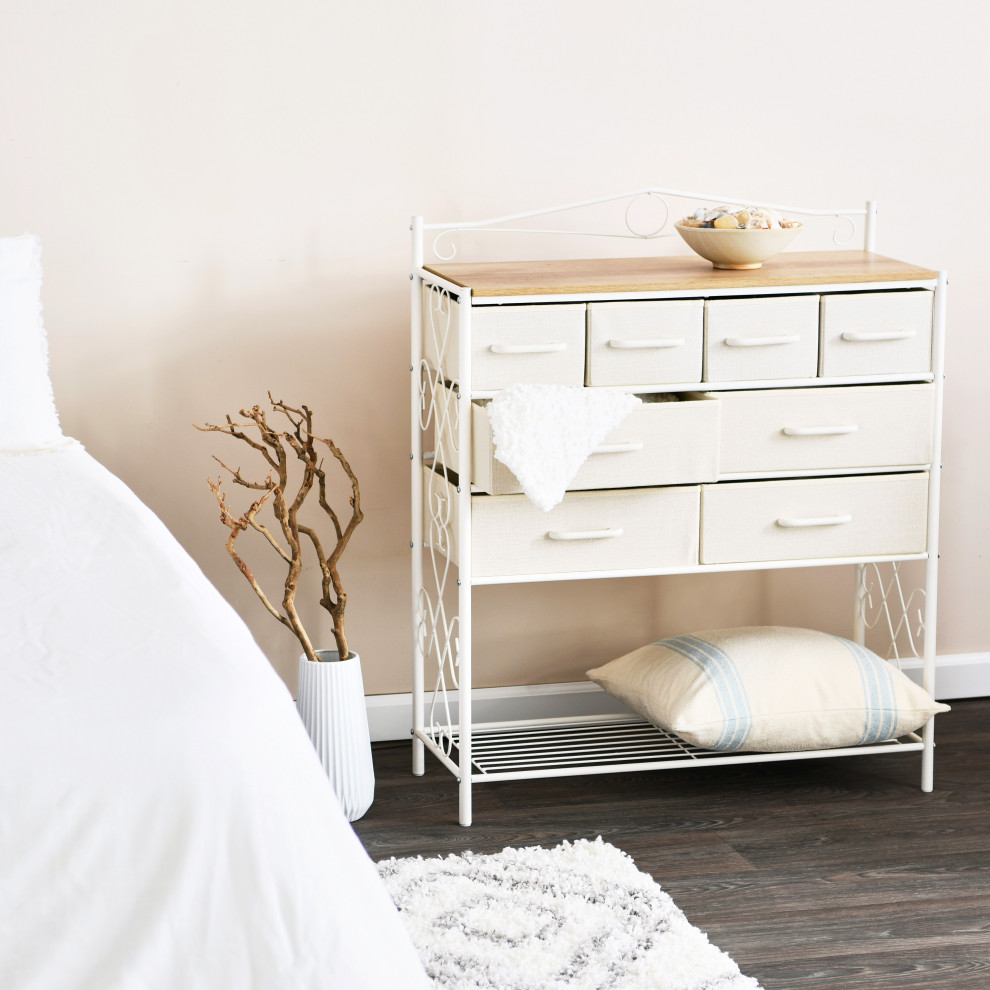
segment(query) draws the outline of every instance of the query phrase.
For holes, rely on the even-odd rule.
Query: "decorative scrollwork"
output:
[[[457,246],[452,236],[462,228],[450,228],[440,232],[432,241],[431,248],[434,255],[438,260],[446,262],[455,259],[457,252]],[[447,252],[442,251],[439,245],[444,238],[449,238],[450,247]]]
[[[836,246],[842,246],[851,243],[857,232],[857,226],[855,221],[851,216],[838,214],[835,216],[836,226],[831,239]],[[848,225],[848,230],[845,236],[840,236],[841,226],[843,222]]]
[[[623,219],[625,232],[505,226],[504,222],[519,219],[521,215],[474,224],[452,225],[439,231],[431,242],[431,250],[438,261],[451,261],[457,256],[457,246],[454,238],[456,234],[466,232],[507,233],[630,238],[644,240],[674,236],[666,230],[671,214],[668,201],[658,190],[645,190],[623,196],[587,202],[539,212],[530,216],[562,212],[578,207],[593,205],[613,199],[627,199]],[[631,214],[636,204],[644,200],[661,202],[664,211],[662,222],[655,228],[645,232],[636,230],[631,219]]]
[[[452,261],[457,255],[456,234],[464,232],[507,233],[631,238],[641,240],[675,236],[667,230],[672,214],[668,197],[693,203],[741,203],[738,198],[659,188],[644,188],[638,190],[511,215],[471,222],[427,225],[424,229],[436,231],[431,245],[434,256],[441,261]],[[513,226],[514,222],[555,214],[563,214],[588,207],[625,202],[623,221],[624,230],[599,230],[553,229]],[[833,219],[836,225],[831,237],[836,247],[850,243],[856,235],[858,227],[856,217],[867,217],[867,231],[872,203],[865,208],[833,209],[809,209],[748,200],[750,206],[773,211],[782,215],[809,218]],[[636,229],[631,215],[636,205],[645,201],[659,201],[664,210],[663,221],[653,229],[645,231]],[[685,212],[694,210],[692,205]]]
[[[666,199],[658,193],[653,191],[647,191],[632,198],[627,205],[624,216],[625,226],[632,236],[641,239],[652,239],[660,236],[670,219],[670,208]],[[637,202],[643,199],[658,200],[663,206],[664,210],[663,219],[660,226],[649,232],[643,233],[634,230],[630,218],[630,213]]]
[[[417,647],[423,658],[427,681],[434,681],[425,728],[438,748],[449,756],[454,746],[454,722],[449,691],[458,689],[459,616],[448,616],[446,597],[452,588],[454,500],[449,497],[446,485],[426,485],[424,493],[424,543],[428,564],[424,569],[424,586],[419,589],[417,603]],[[457,466],[461,406],[458,382],[445,380],[442,369],[456,330],[453,299],[444,288],[431,284],[425,294],[423,330],[426,356],[420,362],[420,430],[433,433],[432,469],[437,477],[447,477]]]
[[[742,202],[737,198],[667,189],[647,188],[521,213],[467,223],[429,224],[424,229],[437,231],[431,246],[435,257],[441,261],[451,261],[458,255],[455,235],[468,231],[502,234],[557,234],[588,237],[620,237],[641,240],[675,236],[666,230],[671,218],[671,209],[666,197],[710,204]],[[509,226],[515,221],[554,214],[563,214],[586,207],[619,202],[625,202],[624,231],[557,229]],[[831,238],[838,247],[847,244],[857,235],[856,217],[869,217],[871,206],[837,210],[813,210],[752,201],[749,206],[772,210],[783,215],[816,218],[831,218],[837,223]],[[661,202],[664,211],[663,222],[652,230],[638,231],[632,221],[631,214],[636,205],[644,200]]]
[[[906,593],[897,561],[882,565],[874,562],[863,565],[860,571],[860,584],[858,590],[858,601],[866,630],[882,630],[887,641],[884,657],[900,665],[901,659],[908,657],[923,658],[925,629],[924,612],[926,593],[924,587],[917,587]],[[885,577],[881,567],[889,567],[889,576]]]

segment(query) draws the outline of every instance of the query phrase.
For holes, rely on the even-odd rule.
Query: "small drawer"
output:
[[[928,289],[825,295],[821,297],[822,345],[821,375],[831,377],[923,373],[931,372],[933,292]]]
[[[905,474],[763,482],[726,482],[702,487],[701,563],[710,564],[918,554],[927,549],[928,472]]]
[[[723,382],[801,378],[815,378],[818,370],[819,297],[814,295],[759,298],[707,300],[705,308],[705,382]]]
[[[470,311],[472,391],[495,391],[516,383],[582,385],[584,381],[585,353],[585,305],[573,304],[472,306]],[[458,303],[425,287],[423,299],[423,355],[432,367],[440,369],[448,380],[457,380],[459,366]]]
[[[677,399],[664,401],[662,395],[643,396],[643,404],[634,409],[590,456],[569,486],[570,490],[579,490],[697,483],[716,480],[718,473],[719,398],[704,393],[683,393]],[[497,495],[523,492],[514,474],[496,458],[486,402],[474,402],[473,414],[472,482],[483,491]]]
[[[801,472],[853,469],[928,467],[933,452],[934,386],[929,384],[754,390],[721,393],[722,412],[719,464],[720,475]]]
[[[602,571],[618,571],[690,566],[698,562],[700,488],[696,486],[569,493],[557,507],[545,513],[523,495],[472,495],[472,573],[475,578]],[[456,560],[458,551],[457,530],[458,514],[456,488],[439,474],[427,471],[424,498],[425,540],[439,552]]]
[[[702,371],[704,308],[703,300],[686,300],[589,303],[587,315],[587,370],[586,383],[590,386],[612,386],[657,385],[700,382]]]

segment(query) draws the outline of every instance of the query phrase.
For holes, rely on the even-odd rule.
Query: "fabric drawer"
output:
[[[589,303],[587,311],[587,365],[586,384],[590,386],[629,386],[700,382],[702,372],[704,309],[703,299],[689,300],[613,302]]]
[[[524,495],[472,495],[472,573],[475,578],[691,566],[698,562],[700,488],[696,486],[670,487],[569,493],[557,507],[545,514]],[[441,475],[427,471],[424,504],[426,542],[443,555],[458,559],[458,506],[455,486]]]
[[[643,396],[644,402],[621,423],[590,456],[569,486],[572,490],[687,484],[716,480],[718,472],[719,399],[703,393],[684,393],[678,401],[659,401],[659,396]],[[495,495],[518,493],[523,490],[515,475],[496,458],[487,403],[475,402],[473,408],[472,482],[483,491]]]
[[[819,297],[814,295],[708,300],[705,306],[705,381],[722,382],[816,377],[818,369]]]
[[[721,393],[722,418],[719,463],[720,474],[750,474],[888,467],[892,468],[925,467],[931,463],[933,446],[934,386],[929,384],[754,390]]]
[[[585,304],[481,306],[470,307],[472,391],[495,391],[516,383],[583,385],[585,362]],[[459,366],[458,303],[424,288],[423,354],[430,366],[440,369],[448,380],[457,380]]]
[[[851,557],[867,557],[924,553],[927,545],[928,473],[921,473],[783,481],[727,482],[702,487],[701,563],[708,564]]]
[[[887,374],[926,373],[931,371],[933,292],[928,289],[825,295],[821,297],[822,344],[821,371],[822,376],[839,377]]]

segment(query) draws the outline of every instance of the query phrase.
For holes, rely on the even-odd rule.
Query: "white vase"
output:
[[[352,652],[348,659],[341,661],[337,650],[318,650],[317,656],[328,659],[318,662],[309,661],[305,655],[299,656],[297,702],[299,713],[348,820],[355,821],[363,816],[373,802],[375,782],[363,681],[359,656]]]

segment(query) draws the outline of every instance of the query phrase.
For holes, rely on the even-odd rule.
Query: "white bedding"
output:
[[[11,990],[415,990],[428,984],[405,931],[367,855],[341,813],[288,693],[240,620],[151,511],[79,445],[71,443],[38,454],[0,453],[0,989]]]

